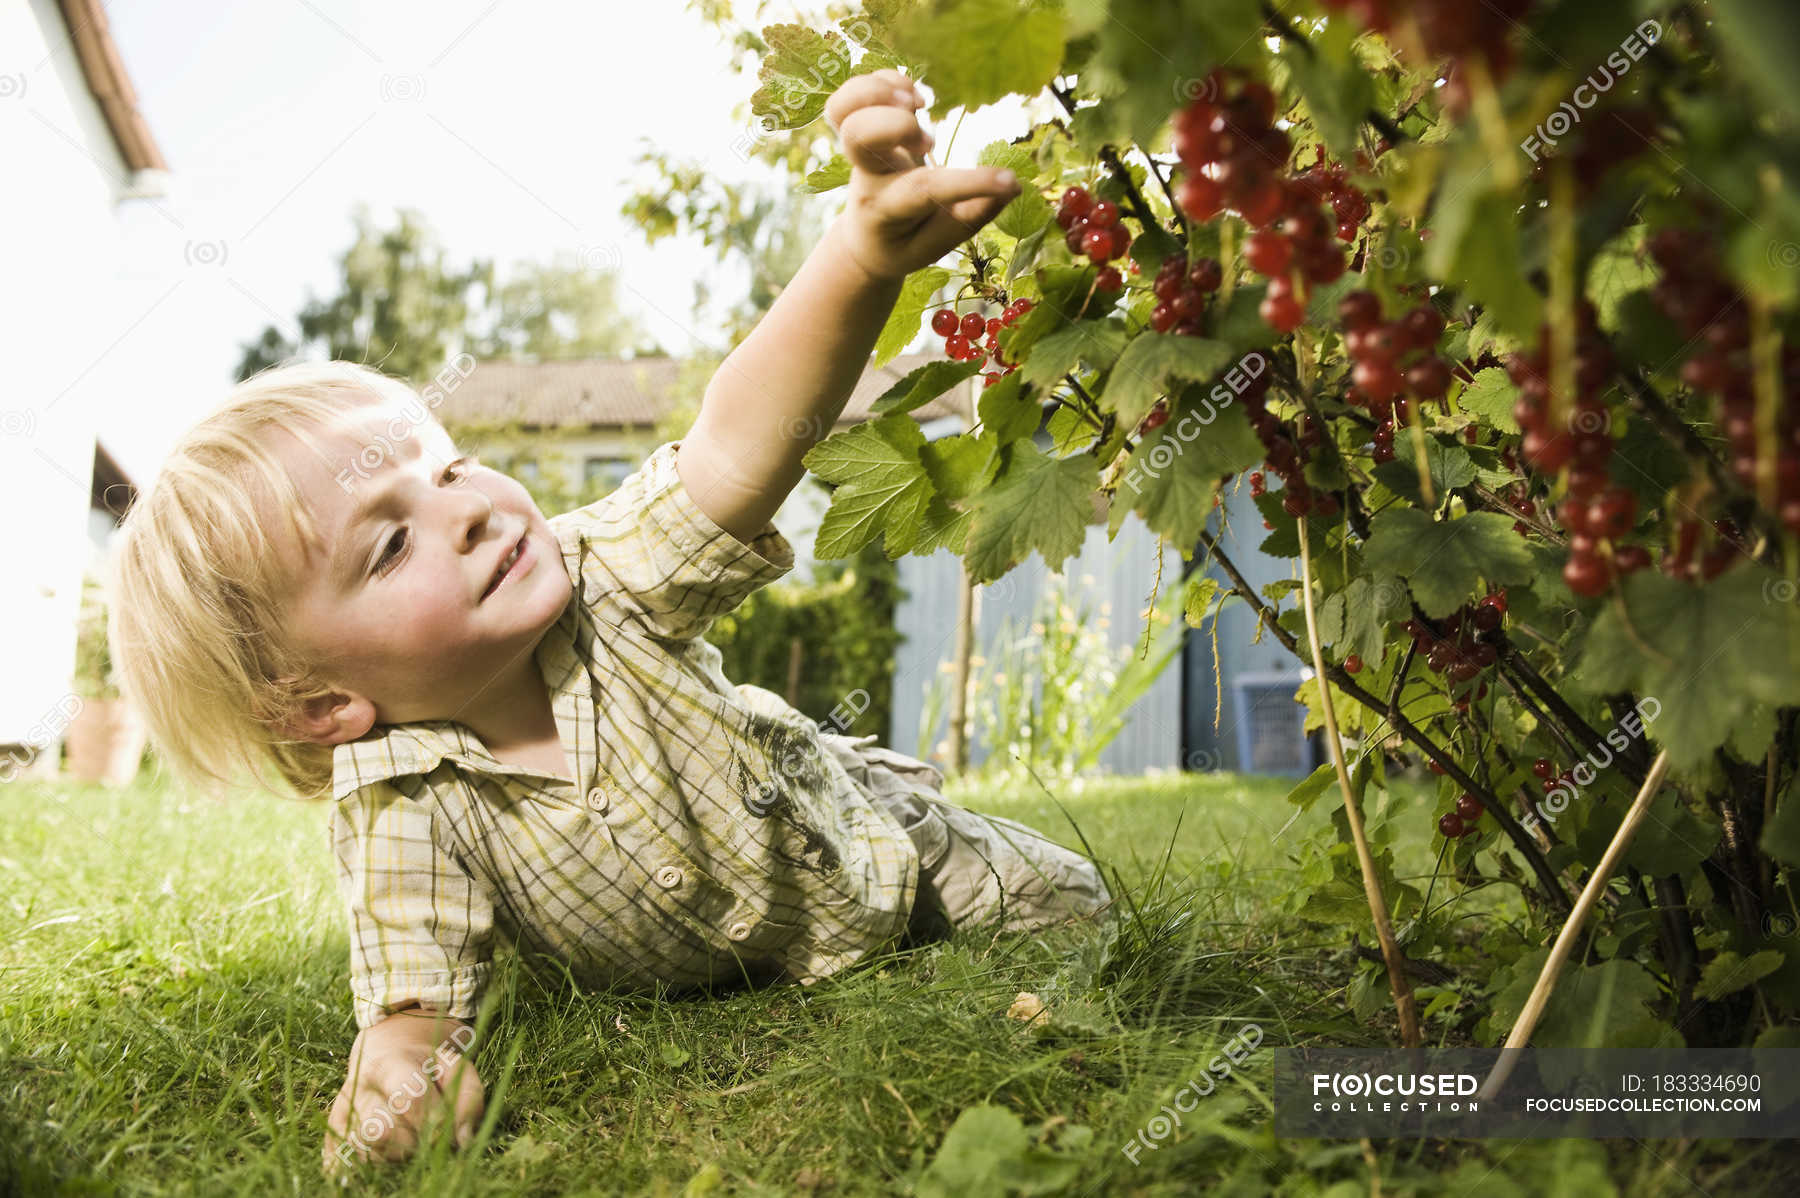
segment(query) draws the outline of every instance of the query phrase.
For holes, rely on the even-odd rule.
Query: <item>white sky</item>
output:
[[[255,4],[114,0],[106,12],[147,121],[172,170],[171,193],[161,200],[126,202],[118,211],[125,237],[117,334],[106,373],[155,378],[142,403],[117,404],[101,436],[142,485],[175,438],[229,387],[241,344],[273,322],[293,335],[295,314],[309,296],[332,292],[359,200],[384,224],[400,206],[420,209],[454,265],[489,256],[505,271],[516,261],[573,251],[598,266],[620,265],[625,298],[657,341],[674,353],[720,341],[718,330],[689,327],[694,278],[713,269],[710,250],[687,238],[649,246],[617,213],[629,192],[640,137],[733,180],[753,174],[739,155],[755,78],[728,73],[726,47],[677,0],[587,4],[522,0],[386,0],[263,0]],[[956,138],[949,161],[966,166],[985,142],[1025,131],[1015,104],[970,117]],[[763,20],[806,20],[813,9],[798,6]],[[950,131],[937,129],[940,162]]]

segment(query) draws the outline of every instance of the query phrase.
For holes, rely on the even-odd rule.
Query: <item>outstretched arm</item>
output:
[[[677,466],[684,486],[707,516],[744,543],[762,530],[804,474],[803,454],[828,435],[866,364],[907,273],[935,262],[993,218],[1020,190],[1012,172],[992,168],[954,169],[922,165],[932,141],[914,116],[921,101],[904,74],[886,70],[851,78],[826,103],[826,120],[837,130],[852,168],[848,204],[761,321],[723,363],[707,387],[699,415],[677,451]]]

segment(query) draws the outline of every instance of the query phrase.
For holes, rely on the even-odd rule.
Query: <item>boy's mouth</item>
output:
[[[513,544],[500,561],[490,582],[480,598],[484,600],[496,591],[509,572],[526,553],[529,534],[528,530]]]

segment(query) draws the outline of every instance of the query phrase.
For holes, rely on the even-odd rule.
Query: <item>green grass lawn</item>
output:
[[[1759,1194],[1784,1145],[1610,1141],[1373,1142],[1275,1139],[1270,1125],[1270,1046],[1310,1039],[1349,1044],[1387,1043],[1389,1027],[1358,1024],[1343,999],[1354,961],[1341,933],[1295,923],[1294,841],[1324,818],[1325,803],[1295,820],[1282,781],[1191,774],[1059,788],[949,789],[953,801],[1017,818],[1076,845],[1066,809],[1129,900],[1118,932],[1068,929],[1041,936],[967,935],[871,963],[806,991],[792,985],[679,1001],[556,989],[501,961],[494,985],[504,993],[476,1053],[490,1105],[475,1149],[459,1154],[440,1142],[404,1165],[370,1169],[351,1189],[410,1194],[1004,1194],[975,1180],[983,1167],[1054,1194]],[[328,1193],[319,1165],[325,1111],[342,1081],[352,1040],[346,936],[332,872],[325,809],[249,799],[225,806],[142,784],[130,791],[18,782],[0,791],[0,1194]],[[1134,1164],[1122,1148],[1248,1024],[1259,1028],[1263,1048]],[[1049,1026],[1035,1029],[1005,1014],[1020,990],[1049,1006]]]

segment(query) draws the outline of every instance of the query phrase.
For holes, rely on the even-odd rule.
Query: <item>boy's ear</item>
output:
[[[357,739],[366,734],[375,723],[376,712],[372,702],[360,695],[334,690],[329,695],[317,696],[305,701],[299,713],[282,727],[284,734],[294,738],[321,744],[334,745]]]

